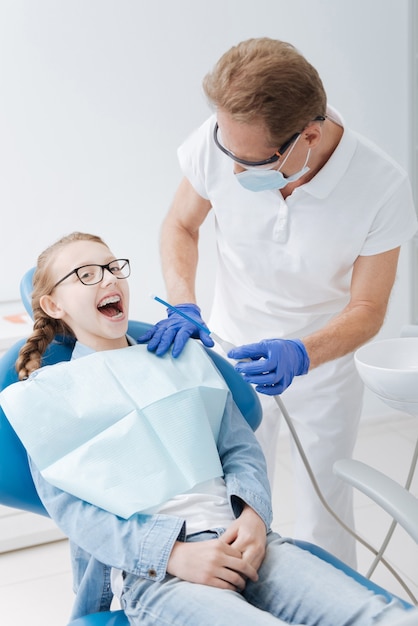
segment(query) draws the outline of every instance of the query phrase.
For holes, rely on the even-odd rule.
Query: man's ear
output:
[[[302,134],[303,134],[305,140],[308,144],[310,148],[314,148],[318,144],[321,139],[322,135],[322,128],[319,122],[314,120],[306,126]]]
[[[56,319],[61,319],[65,313],[65,312],[60,306],[54,299],[51,295],[44,295],[40,297],[39,303],[43,311],[50,317]]]

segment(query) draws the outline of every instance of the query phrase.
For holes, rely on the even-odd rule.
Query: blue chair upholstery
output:
[[[35,271],[35,267],[32,267],[25,273],[21,280],[20,285],[20,291],[21,299],[28,314],[33,319],[31,302],[33,286],[33,276]]]
[[[67,626],[130,626],[127,618],[122,610],[118,610],[116,611],[102,612],[82,617],[72,621]]]

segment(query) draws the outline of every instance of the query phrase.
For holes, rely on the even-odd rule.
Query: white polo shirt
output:
[[[214,301],[209,326],[213,331],[237,345],[272,337],[300,337],[324,326],[328,320],[342,310],[349,300],[353,264],[359,255],[373,255],[395,248],[412,237],[418,226],[408,177],[399,165],[375,145],[349,129],[345,129],[341,140],[328,162],[310,182],[299,187],[285,200],[278,190],[255,192],[245,190],[235,178],[231,159],[217,148],[212,137],[216,115],[210,118],[185,141],[178,151],[181,169],[199,195],[210,200],[215,217],[217,248],[217,271]],[[328,115],[343,127],[343,122],[338,113],[330,108]]]

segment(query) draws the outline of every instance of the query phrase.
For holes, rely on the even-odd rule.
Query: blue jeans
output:
[[[244,591],[240,593],[188,582],[169,575],[161,582],[154,582],[129,574],[125,575],[121,604],[132,626],[275,626],[282,624],[313,626],[365,626],[390,624],[393,618],[406,612],[396,603],[387,604],[385,599],[376,595],[337,569],[308,552],[291,544],[275,533],[269,533],[267,540],[268,544],[265,558],[259,570],[259,579],[256,583],[249,581]],[[187,539],[197,541],[216,537],[216,533],[201,533]]]

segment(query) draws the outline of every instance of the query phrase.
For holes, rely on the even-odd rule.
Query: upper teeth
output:
[[[98,306],[100,307],[105,306],[109,304],[115,303],[120,301],[120,297],[116,295],[104,299],[100,302]]]

